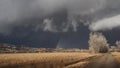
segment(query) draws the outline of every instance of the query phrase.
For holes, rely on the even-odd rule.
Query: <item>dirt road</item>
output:
[[[103,56],[92,60],[90,62],[85,68],[116,68],[120,68],[119,66],[120,66],[120,64],[117,63],[117,62],[111,54],[104,54]]]

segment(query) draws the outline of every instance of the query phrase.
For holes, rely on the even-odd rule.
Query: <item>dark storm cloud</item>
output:
[[[11,31],[13,26],[19,25],[20,21],[19,24],[17,21],[25,20],[27,18],[34,18],[34,17],[38,18],[42,18],[43,20],[43,22],[38,23],[34,29],[37,30],[35,29],[39,30],[41,28],[45,31],[58,32],[66,32],[71,28],[74,30],[72,31],[77,31],[77,29],[79,26],[78,20],[77,22],[75,18],[76,17],[79,15],[88,15],[93,16],[93,19],[92,24],[90,24],[87,22],[90,27],[89,28],[94,31],[107,29],[111,29],[115,27],[118,27],[119,23],[115,23],[117,24],[112,26],[112,24],[110,23],[103,23],[103,21],[106,22],[108,22],[109,19],[107,19],[107,21],[104,19],[103,18],[111,17],[115,15],[119,14],[120,9],[119,6],[120,2],[119,0],[113,1],[115,0],[33,0],[35,1],[29,0],[1,0],[0,3],[0,32],[3,33],[10,33]],[[68,15],[66,17],[67,21],[62,21],[56,24],[61,24],[58,26],[56,26],[55,22],[53,18],[54,17],[48,18],[49,14],[50,15],[60,11],[64,9],[65,9]],[[104,24],[109,26],[104,26],[102,27],[100,26]],[[23,24],[28,23],[28,22],[23,23],[22,21]],[[115,18],[117,17],[120,18],[117,15]],[[82,21],[80,18],[79,21]],[[34,23],[34,22],[32,23],[33,25]],[[41,27],[42,25],[44,27]],[[100,20],[103,19],[102,21]],[[31,25],[31,22],[29,22],[30,23]],[[112,22],[114,22],[113,20]],[[111,21],[111,18],[110,19]]]
[[[73,27],[73,30],[76,31],[78,26],[76,25],[78,25],[76,20],[74,20],[74,16],[82,14],[87,14],[92,13],[100,9],[105,5],[106,1],[104,0],[33,0],[35,1],[31,0],[0,0],[0,32],[3,33],[10,33],[10,32],[12,28],[13,27],[17,25],[18,25],[20,24],[16,21],[20,21],[23,20],[27,18],[32,18],[34,17],[41,18],[41,17],[44,19],[43,24],[39,24],[42,25],[44,25],[44,27],[42,27],[43,30],[46,30],[55,32],[59,32],[59,27],[60,28],[64,27],[64,28],[60,30],[61,31],[65,32],[71,27]],[[45,16],[48,16],[55,13],[56,12],[60,11],[62,9],[66,9],[68,16],[68,21],[62,22],[59,23],[63,23],[59,26],[57,26],[53,24],[54,22],[55,21],[51,18],[49,18]],[[42,28],[40,27],[42,26],[37,26],[35,27]],[[25,23],[22,22],[24,25],[26,22]],[[43,17],[46,17],[47,18],[43,18]],[[66,26],[63,25],[67,24],[66,25]],[[52,30],[55,29],[57,30]]]
[[[89,28],[88,30],[87,26],[85,26],[82,24],[81,23],[80,27],[79,27],[77,32],[68,32],[64,34],[63,33],[62,39],[61,37],[57,45],[60,47],[65,48],[86,48],[84,49],[88,48],[89,32],[90,34]]]
[[[0,42],[5,41],[3,42],[14,43],[29,45],[34,46],[32,45],[43,47],[55,47],[55,45],[63,43],[62,44],[61,46],[66,47],[69,45],[68,47],[80,47],[86,45],[87,45],[88,37],[89,32],[88,27],[93,31],[106,30],[115,28],[120,26],[119,21],[120,15],[119,17],[120,11],[120,1],[118,0],[0,0],[0,33],[2,33],[6,36],[4,36],[0,34]],[[62,46],[65,44],[66,44],[66,46]]]

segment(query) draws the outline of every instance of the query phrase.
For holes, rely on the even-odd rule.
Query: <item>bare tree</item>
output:
[[[105,53],[109,51],[109,44],[108,44],[106,39],[102,33],[95,32],[91,32],[93,33],[90,33],[90,37],[89,40],[90,38],[89,43],[89,50],[95,53]]]

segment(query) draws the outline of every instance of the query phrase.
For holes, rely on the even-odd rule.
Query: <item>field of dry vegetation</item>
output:
[[[115,58],[120,65],[120,52],[113,52],[112,54]]]
[[[89,59],[94,57],[99,55],[94,54],[84,53],[30,53],[26,54],[22,53],[24,54],[20,53],[22,54],[0,54],[0,68],[69,68],[80,67],[82,68],[84,65],[88,63],[87,58],[89,61]]]

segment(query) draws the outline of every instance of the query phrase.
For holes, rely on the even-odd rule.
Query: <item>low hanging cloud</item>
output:
[[[89,26],[90,30],[94,31],[105,30],[111,30],[115,28],[120,27],[120,15],[116,15],[118,16],[115,16],[108,18],[103,19],[93,23]]]
[[[108,26],[109,23],[108,22],[107,26],[101,27],[103,26],[97,26],[103,24],[99,18],[105,16],[105,15],[104,11],[109,8],[114,10],[115,9],[119,9],[120,0],[119,2],[119,0],[113,1],[115,0],[0,0],[0,33],[10,33],[14,26],[19,25],[20,23],[24,25],[25,23],[32,24],[30,23],[34,24],[34,23],[36,24],[35,29],[35,31],[37,31],[42,28],[43,31],[58,32],[66,32],[70,29],[72,28],[73,31],[77,31],[77,29],[79,26],[79,22],[82,22],[77,19],[76,21],[76,17],[80,15],[82,16],[86,15],[90,16],[89,15],[94,18],[95,14],[96,15],[95,20],[97,17],[98,22],[95,22],[95,23],[91,21],[92,23],[90,25],[90,29],[94,31],[101,30],[101,28],[100,27],[107,29],[111,29],[112,26]],[[61,17],[57,16],[56,15],[55,13],[60,11],[62,10],[65,9],[66,11],[66,15],[67,15],[65,19],[66,19],[65,21],[61,21],[62,15]],[[43,19],[42,20],[44,21],[31,22],[32,17],[33,18]],[[102,12],[101,13],[98,13],[98,17],[96,13],[98,12]],[[117,12],[111,12],[111,14],[110,15],[115,13]],[[56,18],[52,18],[54,17],[51,15],[55,15]],[[29,19],[30,19],[30,21],[28,22],[25,21]],[[89,26],[89,21],[87,21],[87,22]],[[104,10],[103,13],[101,10]],[[83,23],[86,24],[86,22]],[[80,18],[79,20],[81,20]],[[86,20],[85,18],[84,20]],[[117,26],[116,24],[115,26]],[[64,15],[63,16],[64,18]],[[98,23],[99,22],[101,23]]]
[[[48,19],[45,19],[43,23],[45,26],[43,29],[45,31],[57,32],[56,31],[56,30],[52,25],[52,20]]]

